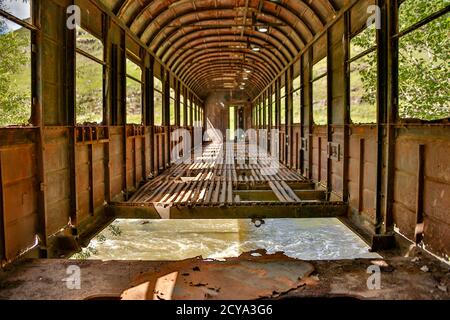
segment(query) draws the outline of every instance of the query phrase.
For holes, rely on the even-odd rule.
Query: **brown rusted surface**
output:
[[[318,0],[313,2],[293,1],[283,1],[279,3],[256,0],[226,0],[217,2],[212,0],[188,1],[147,1],[139,2],[127,0],[101,2],[114,14],[167,65],[203,96],[207,91],[222,88],[225,81],[212,81],[218,74],[211,69],[204,73],[198,72],[213,63],[224,73],[245,67],[254,71],[255,75],[248,80],[251,84],[247,90],[253,96],[271,81],[274,75],[293,59],[306,44],[314,38],[345,4],[341,1]],[[266,34],[256,31],[256,25],[266,25],[270,27]],[[256,53],[251,50],[252,45],[258,45],[262,50]],[[237,74],[233,81],[239,81]]]
[[[376,260],[359,259],[355,260],[325,261],[302,261],[289,258],[280,253],[273,255],[266,255],[262,250],[222,261],[205,261],[201,257],[175,262],[131,261],[103,261],[91,260],[87,261],[65,260],[27,260],[12,266],[0,276],[0,299],[106,299],[170,299],[162,292],[172,293],[170,298],[199,299],[275,299],[309,297],[330,297],[343,296],[361,299],[449,299],[450,271],[449,266],[420,255],[414,258],[388,258]],[[70,290],[66,287],[67,267],[72,265],[79,266],[81,271],[81,290]],[[371,291],[367,286],[368,277],[367,268],[372,265],[379,265],[381,272],[381,289]]]
[[[172,265],[158,274],[148,273],[141,275],[132,283],[132,287],[124,291],[121,296],[123,300],[213,300],[251,300],[270,296],[275,292],[287,292],[299,286],[301,279],[311,274],[315,268],[310,263],[299,261],[278,254],[273,256],[263,256],[257,259],[252,259],[251,255],[244,255],[237,259],[229,259],[223,263],[219,263],[212,261],[200,261],[198,265],[193,260],[188,260],[181,263]]]

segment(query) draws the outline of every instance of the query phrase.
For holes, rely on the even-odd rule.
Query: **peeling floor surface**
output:
[[[9,267],[0,277],[0,299],[166,299],[277,299],[311,297],[339,297],[343,296],[361,299],[450,299],[449,289],[450,283],[450,267],[442,262],[424,256],[410,257],[397,257],[381,259],[364,259],[324,261],[302,261],[287,257],[280,253],[269,255],[261,250],[223,261],[207,260],[199,258],[168,262],[137,261],[61,260],[27,260]],[[79,265],[81,272],[81,286],[79,290],[71,290],[67,288],[66,271],[70,265]],[[377,290],[369,290],[367,286],[368,273],[367,268],[375,263],[381,268],[381,288]]]

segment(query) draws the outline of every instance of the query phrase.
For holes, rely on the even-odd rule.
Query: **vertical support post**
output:
[[[111,55],[110,34],[109,32],[111,24],[111,19],[109,15],[104,15],[103,35],[104,39],[106,45],[104,50],[105,50],[104,58],[107,63],[109,67],[105,68],[104,73],[105,81],[103,81],[104,93],[104,123],[107,137],[109,141],[103,146],[104,154],[104,171],[105,177],[104,192],[104,196],[107,203],[111,202],[111,183],[110,160],[110,137],[111,115],[113,97],[111,97],[112,80]]]
[[[344,95],[344,118],[343,159],[343,186],[342,195],[345,202],[349,201],[349,161],[350,157],[349,153],[350,145],[350,67],[348,61],[350,57],[350,39],[351,25],[350,12],[346,11],[344,15],[344,24],[343,47],[343,60],[344,58],[343,69],[345,82],[344,86],[345,90]]]
[[[318,137],[318,182],[320,183],[322,179],[322,172],[321,174],[322,168],[322,138],[320,137]]]
[[[417,182],[416,207],[416,218],[415,239],[415,243],[418,244],[422,241],[423,237],[424,223],[424,201],[423,197],[424,193],[425,173],[424,171],[425,151],[425,144],[419,144],[418,149],[418,159]]]
[[[313,54],[312,49],[309,49],[307,54],[308,56],[307,70],[308,84],[307,82],[308,87],[307,91],[308,95],[308,103],[307,107],[308,109],[308,154],[308,178],[312,180],[313,157],[313,131],[312,133],[313,127],[313,101],[312,96],[313,98],[312,81],[312,76]]]
[[[47,215],[46,192],[46,182],[47,180],[45,170],[45,144],[44,119],[42,103],[42,53],[42,36],[41,21],[42,11],[44,7],[40,1],[32,1],[32,8],[34,20],[34,24],[38,27],[38,30],[32,32],[32,39],[35,49],[32,55],[32,80],[33,82],[32,89],[34,116],[34,124],[39,128],[37,138],[37,161],[39,185],[38,186],[38,220],[37,233],[39,240],[39,255],[42,259],[47,257],[47,246],[48,242],[47,229]]]
[[[65,88],[65,101],[67,113],[67,123],[69,127],[69,154],[70,182],[71,191],[70,200],[71,205],[70,216],[70,221],[73,226],[77,226],[78,206],[78,182],[76,160],[77,156],[76,137],[76,132],[75,128],[76,124],[76,112],[75,108],[76,104],[76,82],[75,78],[76,70],[75,71],[76,57],[75,49],[76,45],[76,32],[67,28],[64,28],[65,42],[66,47],[65,54],[64,68]],[[73,0],[71,3],[74,4]]]
[[[94,183],[93,162],[93,143],[91,138],[91,143],[90,141],[87,147],[88,147],[88,166],[89,186],[89,212],[92,217],[94,214],[94,196],[95,198],[94,191]],[[92,128],[90,128],[90,132],[92,133]]]
[[[123,178],[123,188],[124,192],[125,200],[128,200],[128,193],[127,162],[127,112],[126,97],[127,93],[126,88],[126,80],[127,82],[126,73],[126,58],[127,60],[126,51],[126,39],[125,34],[123,30],[121,30],[120,52],[118,56],[119,63],[117,64],[120,66],[119,81],[119,85],[121,96],[119,108],[121,112],[120,113],[120,123],[122,127],[122,138],[123,152],[122,156],[123,164],[122,168]]]
[[[146,79],[147,77],[146,85],[147,97],[148,101],[147,105],[148,115],[147,120],[147,124],[150,128],[150,138],[149,136],[150,142],[150,157],[149,161],[150,171],[153,176],[157,175],[156,174],[155,169],[155,138],[154,115],[154,80],[153,76],[154,72],[154,60],[153,56],[149,56],[149,67],[146,72]]]
[[[285,145],[286,155],[285,157],[288,167],[292,168],[293,164],[292,150],[293,146],[293,127],[292,129],[293,121],[293,95],[292,88],[293,82],[292,84],[293,78],[293,65],[287,70],[286,81],[286,90],[287,94],[286,105],[286,127],[285,125],[286,130],[286,134]]]
[[[327,30],[326,36],[327,58],[327,147],[328,149],[329,143],[333,142],[334,121],[333,120],[333,57],[332,46],[331,41],[330,30]],[[327,174],[326,179],[327,199],[329,202],[332,189],[332,160],[330,156],[327,156],[326,161],[327,166],[326,168]]]
[[[5,232],[5,200],[4,189],[3,176],[2,155],[2,151],[0,151],[0,267],[2,266],[2,262],[6,260],[6,253]]]
[[[393,233],[394,225],[392,208],[393,200],[393,187],[395,171],[395,160],[394,156],[395,150],[395,129],[394,125],[397,120],[398,98],[398,39],[394,37],[398,30],[398,0],[378,0],[377,4],[381,7],[382,29],[377,31],[378,55],[378,93],[377,97],[378,107],[378,117],[377,121],[378,139],[378,149],[377,168],[379,173],[377,180],[376,227],[376,234],[383,232],[388,233]],[[382,123],[387,123],[383,129]],[[382,230],[383,224],[384,219],[384,230]],[[383,202],[383,208],[380,207]]]
[[[358,187],[358,213],[360,213],[363,211],[364,191],[364,170],[365,156],[364,158],[365,150],[365,141],[362,137],[360,140],[359,149],[359,166]]]
[[[306,138],[305,131],[305,126],[306,128],[305,121],[306,123],[305,114],[305,81],[303,73],[304,69],[304,56],[303,54],[300,58],[300,79],[301,83],[300,94],[300,123],[301,121],[300,128],[300,139],[304,139]],[[305,149],[304,151],[303,148],[300,151],[300,172],[304,175],[306,175],[305,170],[305,166],[304,162],[305,158]],[[303,145],[302,142],[301,145]]]

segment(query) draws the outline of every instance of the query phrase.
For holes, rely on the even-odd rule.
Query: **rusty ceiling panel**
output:
[[[116,1],[101,0],[131,29],[171,70],[193,88],[199,96],[204,97],[214,89],[224,89],[230,79],[220,75],[234,73],[234,82],[239,90],[239,83],[246,82],[246,92],[252,96],[268,85],[275,74],[279,73],[324,27],[343,6],[345,1],[315,0],[316,1],[290,0],[273,1],[265,0],[122,0]],[[258,74],[243,80],[244,68]],[[268,30],[261,33],[262,28]]]

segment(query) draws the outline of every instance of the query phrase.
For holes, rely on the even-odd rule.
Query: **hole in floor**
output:
[[[72,256],[73,259],[128,260],[174,261],[201,256],[205,259],[222,259],[236,257],[243,253],[260,249],[265,249],[269,255],[276,252],[282,252],[289,257],[305,260],[327,260],[369,258],[381,258],[378,254],[369,252],[369,246],[358,236],[336,218],[315,218],[313,219],[265,219],[263,224],[258,227],[250,220],[239,219],[189,220],[167,220],[117,219],[92,240],[87,248]]]
[[[276,196],[275,193],[269,190],[254,190],[250,191],[238,190],[240,191],[235,191],[233,192],[235,199],[241,202],[258,202],[262,201],[269,202],[279,202],[279,200]]]

